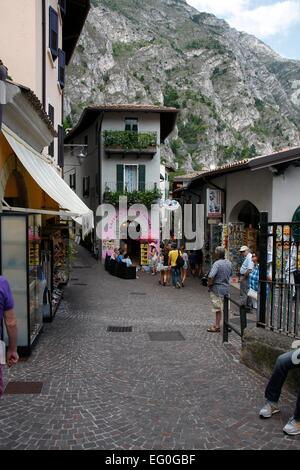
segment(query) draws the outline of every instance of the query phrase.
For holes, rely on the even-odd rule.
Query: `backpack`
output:
[[[180,254],[179,250],[178,249],[178,256],[176,262],[176,267],[178,268],[182,268],[184,265],[184,260]]]

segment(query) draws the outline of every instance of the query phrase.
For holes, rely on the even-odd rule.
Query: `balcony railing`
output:
[[[109,203],[115,206],[118,206],[120,196],[126,196],[128,204],[130,205],[139,203],[144,205],[149,208],[151,207],[151,204],[156,203],[161,197],[161,192],[158,184],[154,182],[146,184],[143,188],[143,190],[134,189],[130,190],[126,189],[126,185],[124,185],[124,189],[120,191],[120,188],[118,187],[116,182],[109,182],[104,184],[103,202]]]
[[[123,131],[104,131],[103,136],[104,140],[104,144],[106,152],[111,153],[147,153],[152,154],[156,153],[157,149],[157,132],[145,132]]]
[[[141,192],[146,191],[153,191],[159,189],[159,187],[158,183],[154,182],[150,182],[146,183],[143,187],[143,191],[137,187],[132,188],[129,184],[124,183],[122,190],[121,191],[119,185],[115,182],[105,182],[104,185],[104,193],[111,192],[124,192],[124,193],[137,191]]]

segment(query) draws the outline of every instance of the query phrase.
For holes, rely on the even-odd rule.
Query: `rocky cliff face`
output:
[[[66,91],[66,116],[74,125],[85,106],[92,104],[111,103],[148,103],[179,107],[181,111],[176,132],[170,138],[165,153],[165,159],[176,160],[183,170],[198,170],[202,167],[271,152],[284,147],[300,145],[300,61],[283,59],[255,37],[231,29],[226,22],[206,13],[202,13],[187,5],[184,0],[92,0],[93,6],[68,72]]]

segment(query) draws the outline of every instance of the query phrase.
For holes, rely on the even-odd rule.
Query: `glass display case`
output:
[[[43,327],[43,303],[45,290],[47,282],[43,269],[41,257],[41,216],[37,215],[4,213],[0,215],[1,255],[1,274],[5,276],[9,282],[13,293],[15,304],[15,309],[18,325],[18,348],[20,355],[29,355],[32,347]]]

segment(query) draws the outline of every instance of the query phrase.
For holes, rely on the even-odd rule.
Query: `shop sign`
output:
[[[221,190],[208,188],[207,191],[207,217],[210,218],[218,218],[222,217],[222,194]]]

